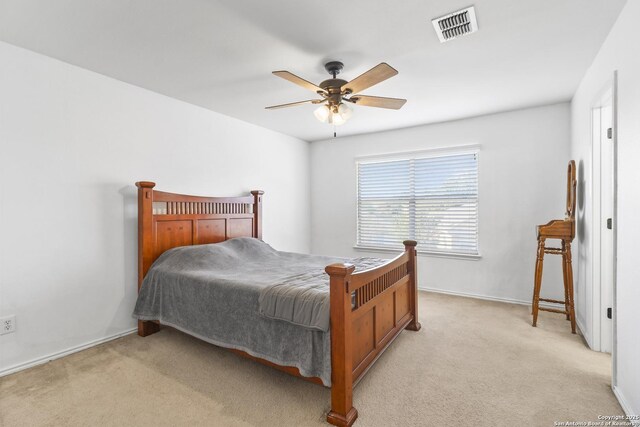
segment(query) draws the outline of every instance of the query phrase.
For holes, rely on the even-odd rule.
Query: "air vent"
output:
[[[431,21],[433,25],[441,43],[478,31],[478,27],[474,8],[473,6],[468,8],[454,12]]]

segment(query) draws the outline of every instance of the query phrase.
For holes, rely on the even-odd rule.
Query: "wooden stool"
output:
[[[537,227],[537,235],[538,245],[535,272],[532,308],[533,319],[532,326],[536,327],[537,319],[539,310],[563,314],[571,323],[572,333],[576,334],[576,327],[574,303],[573,278],[572,266],[571,243],[575,236],[576,176],[575,161],[571,160],[568,165],[567,194],[567,207],[565,220],[553,220],[546,224]],[[544,254],[562,255],[563,277],[565,297],[564,301],[540,298],[540,293],[542,278]],[[560,309],[538,307],[540,301],[564,305],[564,310]],[[547,239],[559,239],[561,243],[561,248],[546,247],[545,243]]]

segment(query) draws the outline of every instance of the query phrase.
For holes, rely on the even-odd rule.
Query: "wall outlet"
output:
[[[0,318],[0,335],[2,335],[11,333],[15,332],[16,328],[16,322],[15,315],[11,315],[13,316],[8,316]]]

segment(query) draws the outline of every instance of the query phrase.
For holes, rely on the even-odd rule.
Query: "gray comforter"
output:
[[[303,376],[317,376],[329,387],[330,380],[329,296],[328,277],[323,269],[328,265],[337,262],[352,262],[359,268],[366,268],[381,264],[384,260],[369,258],[350,259],[307,255],[277,251],[262,241],[250,238],[235,238],[222,243],[174,248],[161,255],[148,272],[140,291],[133,316],[141,320],[156,320],[219,346],[238,349],[280,365],[297,367]]]

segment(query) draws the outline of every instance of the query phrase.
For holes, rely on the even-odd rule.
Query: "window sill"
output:
[[[452,259],[460,259],[476,261],[481,259],[483,257],[479,254],[475,255],[466,254],[444,253],[437,252],[421,251],[418,249],[417,255],[421,257],[449,258]],[[367,247],[355,245],[353,248],[358,251],[367,252],[392,253],[398,254],[397,253],[404,250],[401,248],[395,249],[387,248],[371,247]]]

